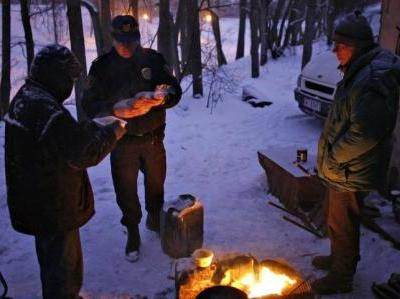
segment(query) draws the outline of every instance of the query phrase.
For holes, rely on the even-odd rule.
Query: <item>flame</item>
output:
[[[231,283],[231,286],[244,290],[247,292],[249,298],[256,298],[265,296],[270,295],[282,295],[282,292],[288,287],[294,285],[297,281],[284,274],[279,274],[274,272],[266,267],[262,267],[257,280],[255,273],[249,273],[240,278],[240,280],[235,282]]]

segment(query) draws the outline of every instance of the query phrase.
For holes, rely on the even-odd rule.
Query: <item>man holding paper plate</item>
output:
[[[89,74],[83,98],[83,108],[90,118],[112,115],[127,121],[127,133],[118,143],[111,155],[111,168],[117,202],[122,212],[121,223],[127,228],[128,236],[125,251],[127,260],[134,262],[138,260],[140,243],[139,225],[142,215],[141,208],[137,192],[137,179],[139,170],[144,174],[145,192],[145,202],[147,213],[146,226],[149,230],[160,232],[160,213],[164,200],[164,183],[166,175],[166,157],[163,141],[166,122],[166,109],[173,107],[179,102],[182,92],[179,83],[170,71],[168,66],[162,55],[151,49],[143,48],[140,44],[140,34],[137,21],[130,15],[121,15],[114,18],[112,22],[112,33],[114,46],[111,51],[97,58],[92,64]]]

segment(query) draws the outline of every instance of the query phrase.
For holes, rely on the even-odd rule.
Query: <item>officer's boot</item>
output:
[[[343,255],[335,255],[331,260],[331,267],[328,274],[326,276],[316,280],[311,284],[313,291],[318,294],[323,295],[335,294],[344,293],[348,293],[352,291],[353,287],[353,277],[356,271],[358,261],[360,257],[350,258],[348,256],[341,254]]]
[[[125,249],[126,260],[130,262],[136,262],[139,258],[139,250],[141,241],[140,236],[138,224],[133,226],[128,226],[127,229],[127,241]]]
[[[353,282],[353,275],[346,275],[338,273],[331,271],[326,276],[316,280],[313,282],[311,284],[312,289],[316,294],[325,295],[344,293],[348,293],[352,291],[353,287],[352,288]]]
[[[312,264],[316,269],[328,271],[331,269],[333,259],[331,255],[327,256],[317,256],[312,259]]]
[[[146,228],[157,233],[160,233],[160,213],[148,213],[146,220]]]

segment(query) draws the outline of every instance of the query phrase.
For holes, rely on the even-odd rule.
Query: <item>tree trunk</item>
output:
[[[221,66],[227,64],[227,61],[222,48],[222,41],[221,36],[220,25],[219,16],[211,9],[207,9],[207,10],[210,14],[212,17],[212,27],[215,40],[216,44],[217,56],[218,65]]]
[[[111,27],[111,16],[110,1],[108,0],[100,0],[100,19],[103,36],[103,53],[109,51],[112,46]]]
[[[306,20],[305,29],[303,50],[302,63],[302,68],[309,62],[312,56],[312,47],[315,34],[315,30],[316,12],[317,0],[307,0],[307,9]]]
[[[10,44],[11,34],[11,18],[10,1],[2,1],[2,73],[0,87],[0,108],[1,118],[4,119],[4,115],[7,113],[10,99],[11,82],[10,81],[11,55],[11,48]]]
[[[240,7],[239,5],[240,13],[239,25],[238,38],[236,55],[236,59],[240,59],[244,56],[245,42],[246,21],[247,11],[247,0],[240,0]]]
[[[197,0],[185,0],[187,3],[187,23],[186,25],[190,39],[190,49],[188,59],[189,57],[190,64],[193,80],[193,96],[196,98],[203,96],[202,70],[201,51],[200,29],[199,18],[199,11],[198,4]]]
[[[282,18],[281,25],[279,31],[278,39],[278,43],[277,43],[280,48],[282,45],[283,34],[286,22],[287,18],[288,19],[290,11],[292,10],[292,5],[293,7],[294,0],[290,0]],[[287,28],[286,26],[286,31],[289,30],[288,26]]]
[[[29,6],[30,5],[29,0],[22,0],[20,1],[21,11],[21,19],[23,24],[25,39],[26,44],[27,62],[27,71],[29,75],[29,73],[30,67],[34,57],[34,44],[31,25],[30,23]]]
[[[268,12],[268,8],[270,4],[271,0],[259,0],[260,2],[260,44],[261,48],[260,53],[260,63],[262,66],[266,64],[268,60],[268,54],[267,56],[268,46],[267,25]]]
[[[192,37],[189,31],[189,17],[187,12],[189,8],[188,0],[180,0],[179,3],[177,19],[177,25],[181,26],[180,27],[180,38],[182,69],[182,75],[184,76],[192,73],[190,61],[190,53],[192,45],[191,44]],[[179,24],[178,22],[179,17]]]
[[[170,13],[170,0],[160,0],[159,5],[159,24],[157,36],[157,44],[158,50],[165,58],[170,64],[173,59],[172,48],[171,42],[172,40],[171,36],[172,32],[172,27]]]
[[[76,81],[75,86],[75,98],[77,110],[78,119],[80,120],[86,118],[82,108],[81,102],[83,90],[83,86],[87,71],[86,70],[86,63],[85,48],[83,28],[82,22],[81,7],[81,0],[67,0],[67,14],[69,26],[70,37],[71,45],[71,49],[78,59],[82,66],[83,70],[81,77]]]
[[[333,44],[332,38],[334,30],[335,22],[338,12],[337,1],[333,0],[329,0],[329,4],[327,15],[327,21],[326,31],[327,41],[327,45],[330,46]]]
[[[129,0],[129,10],[133,17],[139,22],[139,0]]]
[[[257,0],[251,0],[250,22],[251,34],[251,56],[252,74],[252,78],[256,78],[259,77],[259,14],[258,12],[260,8],[259,5],[259,1]]]
[[[278,0],[278,1],[275,8],[274,16],[273,16],[271,32],[272,36],[272,40],[274,44],[274,47],[277,47],[278,37],[278,28],[279,22],[282,14],[283,8],[284,10],[286,0]]]
[[[98,10],[96,6],[90,2],[86,0],[81,0],[81,5],[86,8],[89,12],[91,19],[95,38],[97,53],[98,57],[99,56],[105,53],[103,53],[104,46],[103,35],[102,33],[100,19]]]
[[[52,14],[53,30],[54,38],[54,43],[58,44],[58,39],[59,41],[58,34],[57,22],[56,7],[56,0],[52,0],[52,4],[51,8]]]
[[[175,75],[179,81],[181,80],[182,76],[182,71],[180,63],[179,56],[178,45],[179,33],[183,25],[183,15],[185,6],[183,4],[184,0],[180,0],[178,4],[178,8],[177,11],[175,24],[173,26],[173,32],[171,35],[172,40],[171,44],[173,48],[172,52],[173,56],[173,66]]]
[[[170,35],[171,41],[170,40],[171,50],[171,56],[172,54],[171,60],[172,58],[171,63],[175,76],[179,82],[181,79],[181,73],[179,57],[178,46],[178,40],[176,36],[175,31],[178,30],[175,25],[174,22],[172,15],[170,15],[170,20],[172,31]]]

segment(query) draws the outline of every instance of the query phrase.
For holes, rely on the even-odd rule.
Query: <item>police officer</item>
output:
[[[83,98],[83,108],[90,118],[107,115],[112,115],[114,105],[121,100],[135,96],[139,92],[148,91],[153,92],[163,85],[166,95],[159,101],[143,101],[136,106],[136,110],[141,112],[135,117],[127,119],[127,133],[118,143],[116,148],[111,155],[111,167],[114,186],[117,202],[122,212],[121,223],[127,227],[128,236],[125,251],[127,260],[133,262],[139,258],[140,236],[138,226],[142,217],[142,213],[137,192],[137,179],[139,170],[143,173],[145,188],[145,205],[147,212],[146,227],[150,230],[159,232],[160,226],[160,211],[163,205],[164,189],[164,183],[166,175],[166,156],[163,142],[166,117],[166,109],[175,106],[180,100],[182,91],[177,80],[171,73],[162,55],[152,49],[144,48],[140,45],[140,34],[137,20],[130,15],[121,15],[113,18],[112,25],[113,46],[110,51],[96,59],[92,64]]]

